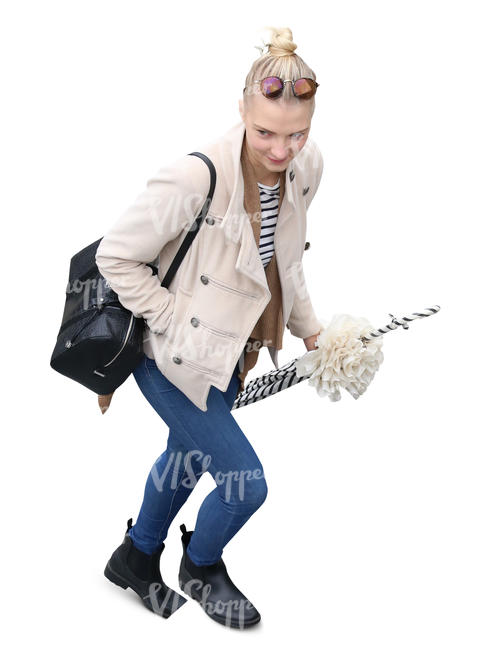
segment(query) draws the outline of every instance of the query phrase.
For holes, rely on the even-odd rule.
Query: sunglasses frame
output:
[[[286,83],[291,82],[292,86],[293,95],[300,99],[311,99],[316,93],[319,83],[314,80],[314,79],[306,77],[302,77],[295,80],[286,79],[284,80],[279,77],[275,75],[271,75],[259,80],[254,80],[253,84],[254,83],[258,83],[260,84],[267,79],[271,78],[278,79],[281,84],[282,84],[281,91],[275,98],[265,94],[261,85],[261,91],[263,95],[267,98],[272,99],[276,99],[282,95],[284,91]],[[310,97],[306,98],[301,95],[298,95],[295,90],[295,82],[304,79],[313,82],[315,85],[314,92]],[[245,93],[246,88],[245,86],[244,91]]]

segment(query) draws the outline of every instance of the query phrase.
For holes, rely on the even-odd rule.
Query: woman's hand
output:
[[[317,349],[315,345],[318,336],[322,330],[319,331],[319,332],[303,339],[304,343],[306,347],[307,351],[311,351]]]

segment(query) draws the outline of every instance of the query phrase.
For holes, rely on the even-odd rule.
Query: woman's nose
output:
[[[288,148],[282,145],[280,145],[272,147],[270,156],[278,160],[283,160],[288,157]]]

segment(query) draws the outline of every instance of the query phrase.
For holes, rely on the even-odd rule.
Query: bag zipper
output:
[[[258,299],[258,295],[254,294],[235,288],[234,288],[219,280],[214,278],[210,275],[206,273],[202,274],[209,278],[209,281],[223,289],[234,293],[242,295],[246,297],[254,300]]]
[[[73,337],[65,342],[65,347],[69,349],[72,345],[74,341],[83,331],[90,323],[96,315],[96,311],[94,308],[94,313],[92,313],[85,323],[82,326],[79,331],[75,333]],[[70,321],[74,322],[74,320],[80,320],[76,317],[75,317]],[[83,316],[85,315],[85,311],[82,315]]]
[[[104,368],[108,366],[114,362],[120,354],[124,348],[127,342],[130,335],[130,333],[133,327],[134,319],[134,315],[132,312],[126,335],[124,340],[122,346],[116,355],[107,363],[103,365]]]

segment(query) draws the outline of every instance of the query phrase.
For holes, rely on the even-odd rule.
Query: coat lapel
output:
[[[239,251],[235,265],[236,270],[245,275],[262,287],[266,294],[270,292],[252,226],[248,215],[244,207],[244,180],[241,159],[242,148],[246,131],[244,122],[242,120],[227,133],[228,149],[224,162],[225,175],[234,182],[229,203],[220,226],[223,230],[225,238],[235,243],[240,243]],[[295,251],[297,242],[298,232],[295,222],[295,216],[303,208],[297,204],[293,187],[298,169],[298,164],[295,158],[290,161],[285,173],[285,183],[284,192],[277,220],[276,233],[282,229],[285,234],[282,240],[277,239],[275,245],[280,283],[282,288],[286,287],[285,266],[290,259],[284,257],[292,246]],[[276,368],[278,368],[278,349],[268,345],[271,358]],[[283,290],[283,309],[286,314],[285,294]]]
[[[239,251],[235,266],[236,270],[245,275],[262,287],[268,293],[268,288],[264,270],[248,215],[244,207],[244,181],[241,162],[241,155],[245,132],[245,126],[243,120],[231,129],[228,135],[230,154],[226,159],[226,170],[230,170],[234,183],[229,203],[220,226],[223,230],[226,238],[235,243],[240,243]],[[297,164],[294,158],[289,164],[286,170],[284,195],[278,216],[276,229],[288,227],[288,230],[292,230],[292,237],[286,238],[288,245],[292,245],[297,229],[294,224],[289,223],[298,210],[293,189],[293,182],[295,177]],[[283,269],[280,267],[281,283],[284,278]],[[283,256],[281,251],[279,257]]]

